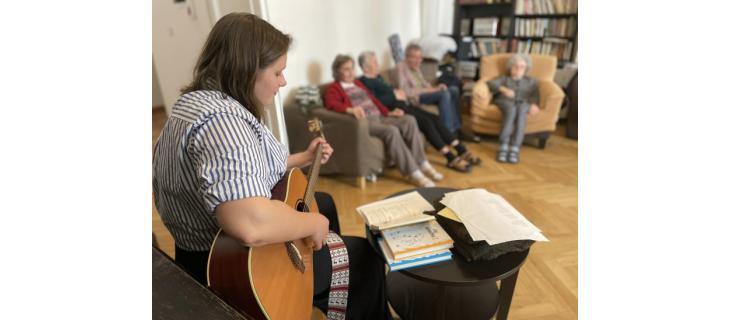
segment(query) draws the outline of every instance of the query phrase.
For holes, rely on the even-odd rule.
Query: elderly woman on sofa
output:
[[[365,51],[360,54],[358,61],[363,71],[363,75],[357,79],[364,84],[374,96],[390,110],[403,110],[406,114],[411,115],[415,118],[420,129],[424,134],[428,142],[446,158],[446,167],[461,172],[467,172],[471,170],[471,166],[480,164],[482,160],[469,151],[466,146],[450,132],[440,120],[439,117],[421,109],[409,105],[404,91],[400,89],[394,89],[390,84],[386,83],[382,76],[378,74],[379,66],[375,53],[371,51]],[[457,151],[455,155],[451,149]]]
[[[495,93],[495,103],[501,111],[503,116],[502,129],[499,138],[500,145],[496,158],[498,162],[518,163],[520,148],[524,138],[524,130],[528,113],[532,114],[538,110],[539,95],[537,81],[526,75],[531,66],[531,60],[529,56],[524,54],[514,54],[507,63],[508,74],[486,82],[491,92]]]
[[[390,111],[368,91],[366,87],[359,81],[355,79],[354,61],[351,57],[344,55],[337,55],[332,65],[333,77],[335,81],[327,87],[324,96],[324,103],[327,108],[334,111],[349,114],[358,119],[365,119],[368,123],[370,134],[382,140],[385,145],[387,154],[395,163],[400,172],[416,185],[420,187],[431,187],[435,185],[432,179],[437,181],[443,179],[443,175],[437,172],[426,159],[423,140],[414,117],[404,114],[403,110],[398,109]],[[424,173],[431,177],[427,177]]]

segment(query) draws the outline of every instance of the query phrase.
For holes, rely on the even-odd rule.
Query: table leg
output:
[[[502,280],[501,281],[499,291],[499,303],[496,320],[506,320],[508,315],[514,292],[519,271],[518,269],[514,274]]]

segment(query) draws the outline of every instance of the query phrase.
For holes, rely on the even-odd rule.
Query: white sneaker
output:
[[[430,163],[426,161],[421,166],[421,171],[422,171],[432,179],[436,181],[440,181],[444,179],[444,176],[433,168]]]
[[[435,183],[424,175],[421,171],[417,171],[415,172],[409,176],[409,180],[413,182],[415,184],[420,187],[435,187]]]

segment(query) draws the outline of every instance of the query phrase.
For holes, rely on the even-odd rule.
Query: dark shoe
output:
[[[504,163],[508,162],[507,161],[508,154],[507,150],[499,150],[497,153],[496,158],[497,162]]]
[[[463,141],[472,142],[478,143],[481,142],[481,138],[476,135],[467,132],[463,130],[459,130],[457,134],[459,139]]]
[[[462,158],[472,165],[477,165],[481,164],[482,160],[478,157],[472,154],[470,151],[466,151],[465,153],[461,155]]]
[[[519,152],[511,151],[509,152],[508,161],[510,163],[515,164],[519,162]]]
[[[457,157],[447,164],[446,166],[451,169],[459,172],[466,173],[471,171],[471,167],[468,162],[461,158],[461,157],[457,156]]]

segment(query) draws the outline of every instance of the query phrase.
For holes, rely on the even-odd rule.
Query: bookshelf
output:
[[[464,64],[465,75],[468,79],[475,73],[481,56],[497,53],[512,52],[553,55],[557,57],[559,66],[575,61],[578,26],[577,0],[455,0],[454,19],[454,36],[458,45],[457,59]]]

